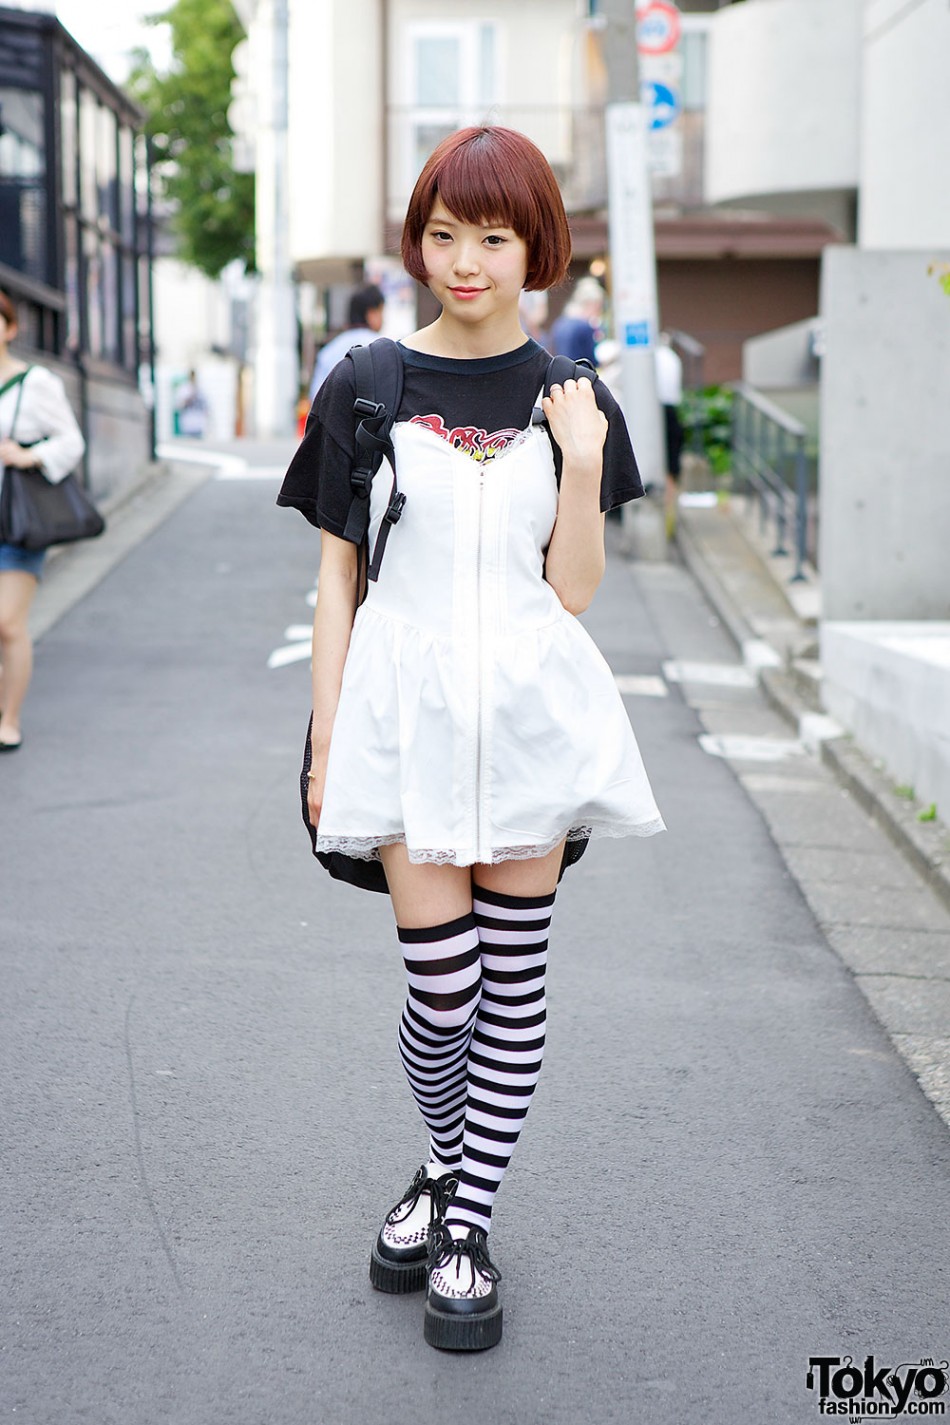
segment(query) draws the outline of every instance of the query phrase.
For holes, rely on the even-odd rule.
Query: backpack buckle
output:
[[[354,413],[365,418],[379,418],[385,415],[386,407],[380,403],[373,402],[365,398],[358,398],[354,401],[353,408]]]
[[[356,469],[351,471],[350,482],[354,494],[362,498],[367,498],[370,494],[373,477],[373,472],[365,469]]]
[[[386,520],[391,524],[396,524],[399,520],[406,504],[406,495],[402,492],[397,492],[391,500],[385,516]]]

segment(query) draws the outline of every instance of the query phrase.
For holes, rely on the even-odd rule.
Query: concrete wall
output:
[[[819,323],[813,318],[771,331],[745,342],[742,351],[742,380],[759,389],[780,388],[813,385],[818,382],[819,364],[813,350]]]
[[[825,707],[887,771],[896,782],[912,789],[920,801],[936,804],[939,818],[950,825],[950,623],[842,623],[824,623],[821,630],[822,696]]]
[[[870,253],[844,246],[827,248],[823,260],[821,312],[825,343],[821,387],[820,563],[825,617],[830,620],[947,619],[950,613],[950,298],[928,271],[929,261],[950,261],[950,253]]]
[[[903,0],[867,0],[864,15],[859,228],[857,237],[862,247],[881,249],[927,249],[950,242],[950,9],[945,0],[923,0],[911,7]]]
[[[330,258],[356,259],[382,250],[383,117],[382,110],[380,7],[378,0],[290,0],[288,117],[289,164],[290,252],[293,261]]]
[[[787,212],[844,213],[834,198],[857,187],[859,171],[860,0],[758,0],[718,11],[711,23],[706,128],[706,194],[708,202],[737,201]]]

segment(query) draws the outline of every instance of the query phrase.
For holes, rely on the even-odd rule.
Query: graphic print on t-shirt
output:
[[[432,431],[454,447],[468,454],[474,460],[480,462],[489,461],[508,449],[525,434],[522,429],[515,427],[503,428],[493,432],[473,426],[448,427],[439,414],[411,416],[410,422]]]

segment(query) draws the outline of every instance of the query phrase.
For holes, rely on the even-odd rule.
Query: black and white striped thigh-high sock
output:
[[[414,1096],[430,1134],[430,1171],[457,1169],[461,1161],[463,1128],[467,1090],[467,1067],[469,1047],[479,1001],[481,974],[479,937],[474,914],[470,912],[454,921],[422,929],[396,927],[406,965],[409,991],[399,1030],[399,1052]]]
[[[468,1087],[460,1180],[444,1221],[455,1239],[465,1237],[472,1226],[489,1231],[494,1198],[519,1136],[540,1073],[545,1037],[545,975],[549,926],[555,894],[538,897],[513,897],[473,886],[474,911],[481,945],[482,993],[468,1056]]]

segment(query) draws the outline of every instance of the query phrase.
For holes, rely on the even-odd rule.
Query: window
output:
[[[0,90],[0,261],[41,281],[48,281],[47,260],[47,205],[43,97],[41,93],[3,86]]]
[[[398,166],[400,199],[403,205],[428,155],[442,139],[464,125],[486,121],[499,93],[496,34],[494,23],[475,21],[420,22],[409,26],[406,33],[406,61],[403,70],[401,158]]]

